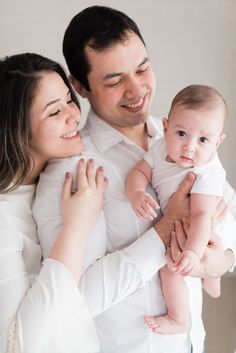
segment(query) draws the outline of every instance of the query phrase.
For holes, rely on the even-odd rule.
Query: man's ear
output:
[[[163,130],[164,136],[167,131],[168,125],[168,119],[165,117],[163,117],[162,122]]]
[[[86,90],[82,84],[76,79],[71,75],[69,77],[70,84],[71,83],[75,90],[81,97],[86,98],[87,98],[86,91]]]
[[[223,142],[226,136],[224,133],[222,133],[219,138],[216,144],[216,149],[218,149],[219,145]]]

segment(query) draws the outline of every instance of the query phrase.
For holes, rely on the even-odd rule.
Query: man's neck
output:
[[[128,128],[128,127],[123,128],[121,127],[117,128],[117,130],[123,134],[128,138],[138,145],[140,147],[146,151],[148,150],[148,134],[147,130],[146,123],[143,124],[138,126]]]

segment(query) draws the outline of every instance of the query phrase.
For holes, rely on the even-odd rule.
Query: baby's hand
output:
[[[174,271],[182,275],[186,275],[190,272],[192,273],[196,273],[199,271],[200,267],[200,259],[196,252],[192,250],[188,249],[189,250],[184,250],[177,260],[176,259],[176,264],[174,268]]]
[[[158,204],[148,193],[144,192],[140,190],[134,193],[131,200],[130,200],[132,207],[136,214],[139,218],[145,221],[152,220],[156,217],[156,214],[155,209],[159,209],[160,208]]]

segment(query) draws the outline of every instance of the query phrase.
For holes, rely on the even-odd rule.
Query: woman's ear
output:
[[[216,144],[216,149],[218,149],[219,145],[223,142],[226,136],[224,133],[222,133],[219,138]]]
[[[167,131],[168,125],[168,121],[167,117],[163,117],[162,122],[163,128],[163,130],[164,136]]]
[[[71,83],[75,90],[81,97],[85,98],[87,97],[86,92],[86,90],[82,84],[76,79],[71,75],[69,77],[70,84]]]

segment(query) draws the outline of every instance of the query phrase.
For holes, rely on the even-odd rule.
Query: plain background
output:
[[[227,101],[230,113],[225,130],[227,137],[219,151],[223,163],[227,172],[227,178],[236,189],[236,172],[234,154],[236,147],[235,133],[236,129],[236,98],[235,93],[236,71],[236,0],[147,0],[143,1],[137,0],[84,1],[80,0],[0,0],[0,57],[26,51],[37,52],[56,60],[65,65],[61,47],[64,31],[72,17],[83,8],[95,4],[111,6],[124,11],[138,23],[146,43],[157,78],[157,89],[152,108],[152,114],[160,118],[168,113],[171,101],[177,92],[188,84],[195,83],[200,83],[213,86],[220,91]],[[87,105],[82,104],[83,116],[86,116]]]
[[[220,91],[227,101],[229,109],[229,115],[225,128],[226,138],[219,151],[222,162],[227,172],[227,178],[236,189],[236,172],[234,154],[236,150],[236,140],[235,136],[236,126],[236,98],[235,93],[236,71],[236,0],[230,0],[135,0],[85,1],[73,0],[0,0],[0,57],[23,52],[36,52],[42,54],[58,61],[65,66],[61,48],[63,34],[72,17],[85,7],[96,4],[114,7],[126,13],[137,22],[145,39],[157,79],[157,90],[152,107],[152,114],[161,118],[168,113],[171,101],[175,94],[186,85],[194,83],[205,84],[213,86]],[[233,353],[236,348],[235,336],[236,332],[235,313],[230,308],[235,306],[235,297],[236,291],[235,278],[226,278],[222,298],[214,302],[206,300],[205,314],[209,333],[208,337],[206,353]],[[82,111],[85,118],[88,107],[86,103],[82,101]]]

